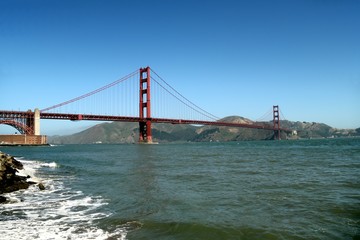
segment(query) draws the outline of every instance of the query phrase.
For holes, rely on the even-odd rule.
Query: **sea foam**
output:
[[[9,203],[0,205],[0,214],[1,218],[0,231],[1,239],[106,239],[126,239],[126,229],[121,227],[111,232],[106,231],[96,226],[94,221],[108,217],[111,213],[99,209],[108,203],[100,196],[87,196],[81,191],[76,191],[65,185],[61,179],[45,179],[37,175],[39,169],[44,168],[56,168],[58,165],[54,162],[48,163],[18,159],[24,164],[24,169],[19,171],[19,175],[30,175],[32,181],[43,182],[46,187],[46,191],[41,191],[37,186],[33,185],[28,189],[10,193],[3,195],[9,199]]]

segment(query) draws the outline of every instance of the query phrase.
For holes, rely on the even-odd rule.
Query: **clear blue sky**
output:
[[[141,67],[149,65],[175,88],[190,100],[217,116],[239,115],[256,120],[274,105],[279,105],[287,120],[321,122],[337,128],[360,128],[360,0],[303,0],[205,1],[183,0],[179,1],[161,0],[146,1],[40,0],[0,0],[0,110],[25,110],[37,107],[41,109],[67,100],[107,84]],[[45,135],[61,132],[59,124],[44,122],[42,129]],[[64,128],[78,128],[84,125],[69,122]],[[0,125],[0,132],[5,129]],[[83,123],[87,126],[92,123]]]

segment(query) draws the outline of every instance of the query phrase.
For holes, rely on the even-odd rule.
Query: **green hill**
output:
[[[138,123],[112,122],[110,123],[104,123],[96,125],[78,133],[66,136],[55,136],[49,137],[49,142],[53,144],[78,144],[101,143],[137,143],[139,136],[139,127]],[[191,141],[196,135],[196,127],[189,125],[155,124],[152,125],[152,132],[154,141],[164,142],[183,141]]]
[[[269,130],[249,129],[245,128],[214,126],[198,126],[178,124],[165,124],[153,123],[152,128],[153,140],[157,142],[173,142],[177,141],[186,142],[188,141],[199,142],[220,141],[218,142],[231,141],[258,140],[268,140],[273,138],[273,131]],[[76,134],[64,136],[55,136],[49,137],[49,143],[56,144],[80,144],[103,143],[136,143],[138,139],[139,126],[138,123],[112,122],[110,123],[104,123],[96,125]],[[360,128],[348,130],[344,129],[336,129],[322,123],[308,122],[302,122],[280,121],[281,127],[289,129],[296,130],[296,135],[282,133],[280,138],[285,139],[290,138],[294,139],[301,138],[322,138],[335,137],[360,136]],[[237,116],[229,116],[219,121],[238,123],[255,123],[258,125],[272,125],[272,122],[253,122],[252,120]]]

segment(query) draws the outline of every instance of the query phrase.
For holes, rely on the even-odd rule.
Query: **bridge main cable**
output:
[[[168,87],[174,92],[178,95],[179,96],[177,96],[168,89],[165,87],[154,78],[152,77],[150,78],[154,81],[166,91],[171,95],[177,99],[179,101],[188,107],[200,114],[206,117],[215,121],[219,120],[220,118],[208,112],[195,104],[185,97],[175,89],[169,84],[152,69],[150,69],[152,73],[153,73]]]
[[[40,110],[40,112],[44,112],[72,103],[95,94],[111,87],[128,79],[129,78],[134,76],[138,74],[138,70],[135,71],[129,74],[124,77],[117,80],[109,84],[95,90],[80,96],[67,101],[63,102],[59,104],[54,105],[50,107]]]

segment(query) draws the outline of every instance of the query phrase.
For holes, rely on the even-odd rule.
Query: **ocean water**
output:
[[[40,191],[36,186],[17,192],[5,194],[12,202],[0,205],[0,239],[182,239],[186,240],[193,239],[360,239],[360,138],[354,139],[338,139],[283,141],[264,141],[221,143],[193,143],[146,145],[63,145],[48,147],[1,147],[0,150],[15,156],[24,164],[25,170],[19,174],[29,174],[45,185],[46,191]]]

